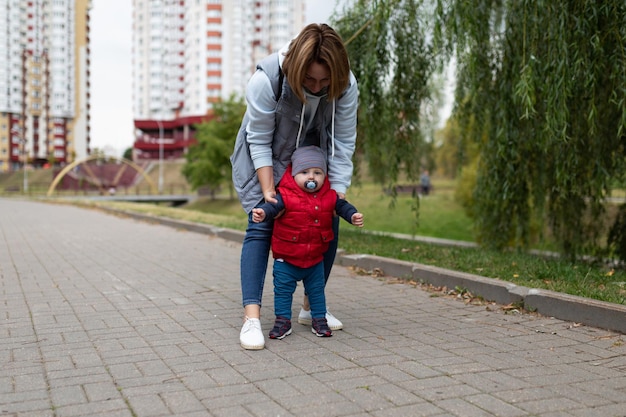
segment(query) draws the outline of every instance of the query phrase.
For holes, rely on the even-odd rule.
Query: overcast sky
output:
[[[131,59],[132,0],[94,0],[91,12],[91,147],[101,149],[120,157],[125,149],[132,146],[133,142]],[[334,10],[336,3],[341,4],[344,0],[306,0],[307,22],[326,22]]]

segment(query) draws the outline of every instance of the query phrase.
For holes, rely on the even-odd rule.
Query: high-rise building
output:
[[[133,0],[133,103],[135,132],[134,159],[156,159],[181,157],[194,139],[192,126],[210,118],[213,104],[232,95],[243,97],[247,82],[260,58],[280,48],[301,30],[304,24],[304,0]]]
[[[89,110],[89,54],[89,16],[92,0],[0,0],[0,108],[0,171],[17,170],[25,165],[42,166],[49,163],[61,165],[86,157],[90,153]]]

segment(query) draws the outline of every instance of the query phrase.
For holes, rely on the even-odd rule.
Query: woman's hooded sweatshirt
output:
[[[354,75],[350,73],[349,84],[340,97],[329,102],[324,89],[321,94],[316,95],[306,92],[306,103],[302,103],[292,91],[286,78],[282,76],[282,62],[289,45],[285,45],[278,53],[271,54],[259,63],[256,71],[249,81],[246,93],[247,109],[242,122],[231,158],[233,182],[243,208],[248,213],[263,200],[263,194],[255,171],[261,167],[273,166],[275,186],[283,175],[290,162],[293,151],[300,146],[315,145],[321,148],[328,162],[328,179],[336,192],[345,194],[350,185],[353,169],[352,158],[355,148],[358,99],[358,86]]]

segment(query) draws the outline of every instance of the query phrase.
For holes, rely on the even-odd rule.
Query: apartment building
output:
[[[133,0],[133,106],[135,133],[134,158],[140,160],[183,157],[188,146],[195,142],[193,125],[209,119],[213,104],[234,94],[243,97],[247,81],[253,72],[257,61],[267,54],[280,48],[301,30],[305,21],[304,0]]]
[[[25,165],[39,167],[48,164],[62,165],[86,157],[89,153],[90,134],[89,129],[89,68],[90,62],[89,39],[89,16],[92,0],[0,0],[0,97],[0,173],[20,169]]]

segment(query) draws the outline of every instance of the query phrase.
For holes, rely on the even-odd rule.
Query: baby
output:
[[[274,301],[276,318],[274,326],[268,335],[273,339],[281,339],[292,333],[291,318],[292,300],[298,281],[302,280],[311,306],[312,332],[320,337],[331,337],[332,332],[328,325],[326,317],[325,284],[323,257],[334,237],[332,226],[334,214],[338,215],[357,227],[363,227],[363,215],[351,204],[337,195],[326,180],[327,166],[325,156],[319,147],[307,146],[296,149],[292,156],[292,162],[277,186],[276,204],[264,203],[252,210],[254,223],[274,220],[272,241],[274,289]]]

